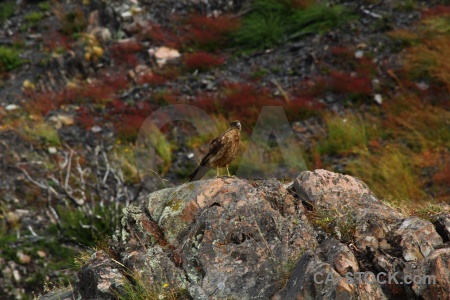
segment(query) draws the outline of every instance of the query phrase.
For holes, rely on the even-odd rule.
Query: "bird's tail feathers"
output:
[[[202,178],[210,169],[211,168],[205,167],[200,165],[193,173],[188,176],[188,178],[189,182],[194,181],[196,181]]]

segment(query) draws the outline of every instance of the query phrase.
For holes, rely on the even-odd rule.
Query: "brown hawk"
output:
[[[201,179],[210,169],[216,167],[217,169],[217,177],[219,177],[219,168],[226,167],[228,176],[231,177],[228,168],[228,166],[237,155],[239,151],[240,135],[241,125],[240,121],[236,120],[231,123],[229,128],[222,134],[213,139],[210,143],[208,153],[204,156],[196,170],[188,176],[189,181],[193,181]]]

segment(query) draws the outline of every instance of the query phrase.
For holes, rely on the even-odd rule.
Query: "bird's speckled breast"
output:
[[[236,157],[239,151],[240,135],[239,131],[235,130],[234,132],[230,132],[224,136],[222,142],[223,146],[214,157],[210,162],[212,167],[224,167],[229,164],[230,164],[232,160]]]

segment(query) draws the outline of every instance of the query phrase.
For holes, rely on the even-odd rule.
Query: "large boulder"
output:
[[[121,255],[122,263],[131,269],[145,270],[147,274],[158,280],[165,278],[181,286],[221,298],[233,297],[241,299],[253,298],[258,299],[266,299],[279,289],[279,279],[284,276],[283,267],[288,261],[298,259],[306,249],[313,249],[318,245],[313,228],[303,218],[303,209],[295,208],[294,199],[279,182],[267,183],[275,186],[270,192],[246,181],[232,178],[200,181],[187,184],[175,188],[161,190],[150,195],[142,208],[131,207],[126,210],[122,230],[117,236],[117,250]],[[138,245],[146,244],[146,251]]]
[[[138,276],[151,290],[156,288],[155,297],[164,297],[165,289],[176,287],[184,292],[171,292],[180,299],[414,299],[450,298],[449,283],[449,245],[444,243],[447,221],[445,214],[430,221],[414,217],[407,217],[377,199],[364,183],[353,177],[322,170],[301,173],[291,184],[281,184],[278,180],[250,181],[233,178],[223,178],[193,182],[151,193],[142,205],[125,207],[121,227],[114,236],[110,251],[111,259],[103,252],[98,253],[80,270],[74,292],[81,299],[95,298],[112,299],[120,291],[124,278]],[[437,283],[432,286],[424,284],[380,283],[388,274],[396,274],[395,279],[406,276],[435,275]],[[119,270],[124,277],[106,276],[114,269]],[[138,283],[135,277],[127,285]]]

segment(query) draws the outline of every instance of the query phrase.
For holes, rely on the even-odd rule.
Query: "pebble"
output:
[[[23,264],[27,264],[31,262],[31,258],[30,256],[25,254],[21,251],[19,250],[16,255],[17,255],[18,258],[20,263]]]
[[[5,110],[10,111],[15,110],[20,108],[18,105],[14,104],[10,104],[6,106],[5,109]]]
[[[383,100],[382,95],[380,94],[375,94],[374,96],[374,100],[380,105],[382,104]]]
[[[93,131],[91,132],[98,133],[102,131],[102,127],[95,125],[91,128],[91,131]]]
[[[57,151],[56,147],[49,147],[48,150],[49,153],[52,154],[56,154],[57,152]]]
[[[128,21],[132,19],[132,15],[131,11],[129,11],[122,13],[121,16],[123,20]]]
[[[178,50],[166,47],[161,47],[157,48],[152,48],[148,50],[150,57],[155,57],[158,64],[161,67],[166,64],[169,60],[173,60],[177,59],[181,56]]]
[[[355,55],[355,58],[359,59],[363,57],[364,56],[364,52],[362,50],[358,50],[357,52],[356,50],[354,57]]]

